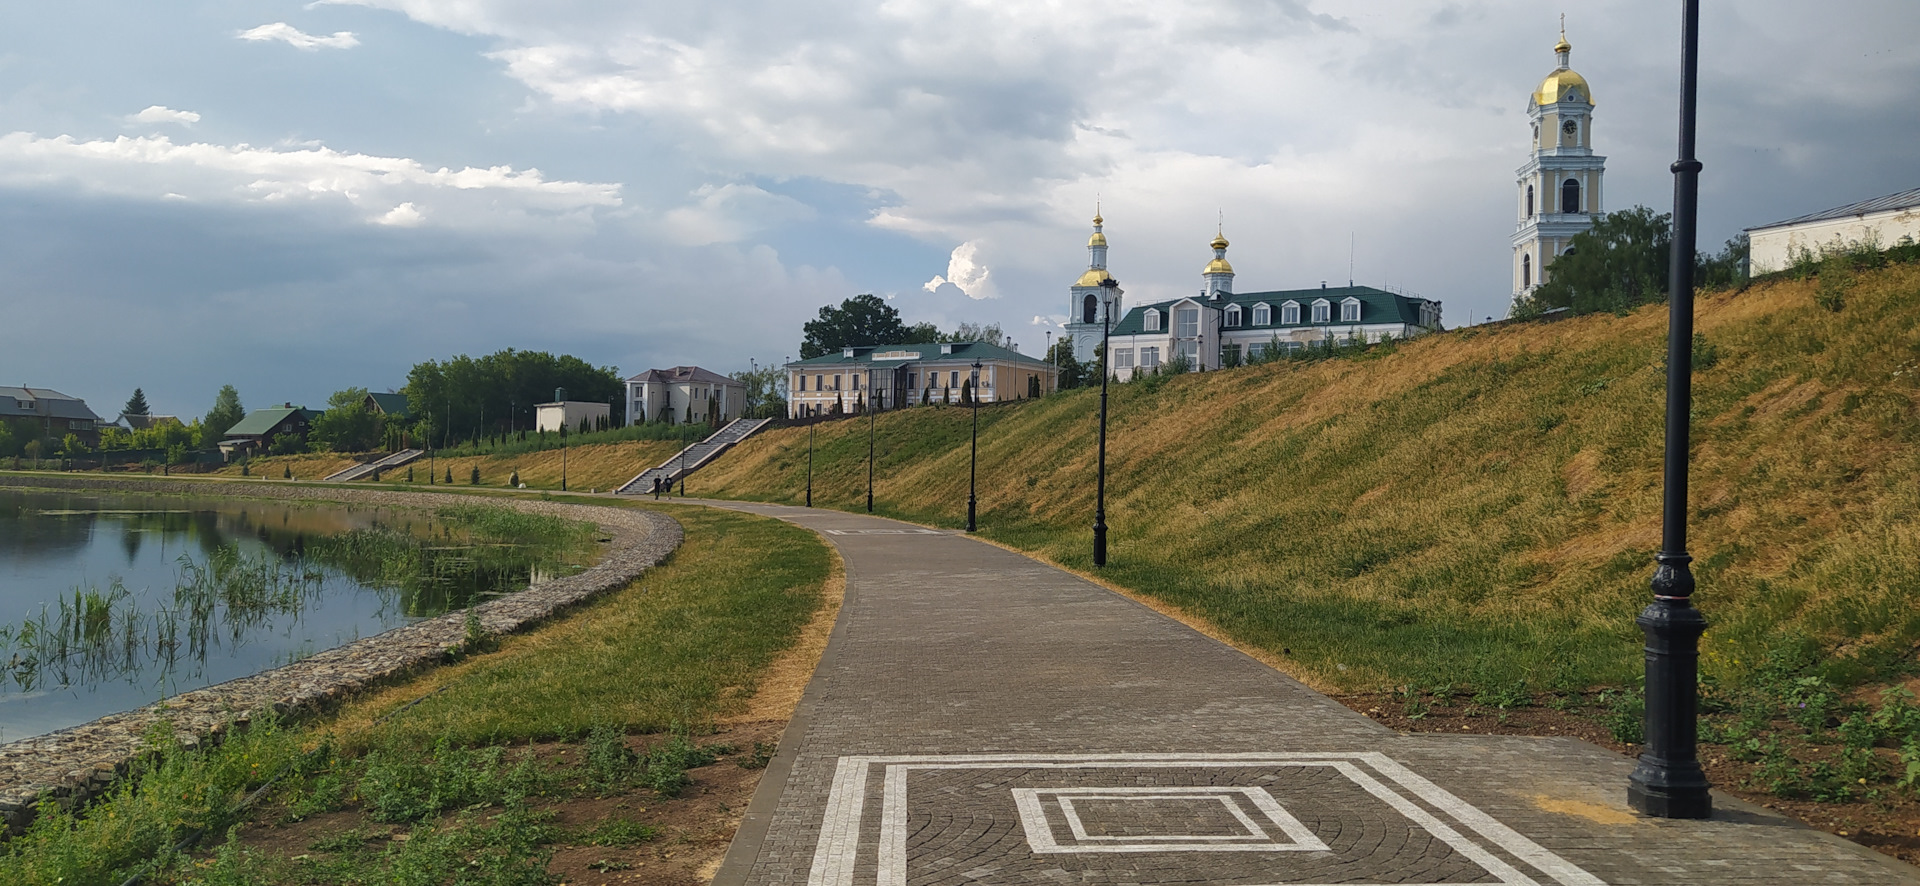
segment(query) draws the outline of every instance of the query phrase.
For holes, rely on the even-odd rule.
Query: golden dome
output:
[[[1564,68],[1555,70],[1544,79],[1534,95],[1534,101],[1540,105],[1552,104],[1562,100],[1570,90],[1577,88],[1583,101],[1590,105],[1594,103],[1591,91],[1586,80],[1576,72]]]
[[[1209,263],[1203,271],[1203,275],[1207,275],[1219,273],[1233,274],[1234,272],[1229,262],[1223,258],[1216,258]],[[1222,239],[1215,242],[1224,242]]]
[[[1095,217],[1093,217],[1092,223],[1095,225],[1103,225],[1103,219],[1101,215],[1097,212]]]
[[[1090,268],[1073,285],[1077,287],[1100,286],[1106,280],[1112,279],[1106,270],[1101,268]]]
[[[1215,239],[1210,243],[1210,247],[1214,249],[1219,250],[1228,248],[1229,244],[1223,235],[1217,235]]]
[[[1088,247],[1106,247],[1108,243],[1103,233],[1095,232],[1091,236],[1088,242]]]

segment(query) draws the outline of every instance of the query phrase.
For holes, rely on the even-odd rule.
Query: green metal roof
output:
[[[933,362],[943,361],[1004,360],[1044,367],[1051,366],[1047,361],[1031,357],[1012,350],[981,342],[937,343],[865,346],[837,350],[817,357],[786,364],[790,368],[808,368],[876,364],[895,365],[910,361]],[[942,354],[941,348],[951,345],[951,353]],[[848,356],[845,350],[852,350],[852,355]]]
[[[282,406],[253,410],[237,424],[227,430],[225,437],[260,437],[271,433],[284,422],[296,414],[304,414],[309,422],[320,415],[320,411],[306,409],[302,407],[286,407]]]
[[[410,414],[410,405],[406,395],[395,393],[369,393],[369,397],[380,412],[398,418],[407,418]]]
[[[1365,286],[1351,286],[1241,293],[1216,301],[1199,296],[1189,297],[1200,304],[1223,311],[1230,305],[1240,305],[1242,312],[1242,324],[1223,331],[1242,331],[1254,329],[1270,329],[1276,331],[1309,327],[1395,323],[1418,325],[1420,321],[1419,306],[1423,299],[1405,296]],[[1144,334],[1144,311],[1149,308],[1159,309],[1163,315],[1159,329],[1154,334],[1164,333],[1171,327],[1170,307],[1188,298],[1181,298],[1132,307],[1110,331],[1114,336]],[[1361,319],[1357,321],[1340,321],[1337,306],[1350,297],[1362,301]],[[1337,307],[1328,323],[1311,322],[1311,306],[1314,301],[1323,298]],[[1301,304],[1301,323],[1281,324],[1281,307],[1287,300]],[[1252,306],[1264,302],[1272,308],[1269,324],[1253,324]]]

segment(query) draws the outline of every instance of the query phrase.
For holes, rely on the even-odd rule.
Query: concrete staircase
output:
[[[403,466],[425,455],[425,451],[418,449],[407,449],[390,455],[371,463],[359,464],[323,478],[323,482],[348,482],[366,477],[376,472],[383,472],[392,468]]]
[[[682,478],[718,456],[733,445],[763,428],[772,419],[737,419],[704,440],[689,447],[660,464],[641,473],[616,490],[616,494],[646,494],[653,491],[655,480],[678,485]]]

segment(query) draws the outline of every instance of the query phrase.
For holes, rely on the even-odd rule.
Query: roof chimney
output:
[[[1327,283],[1324,279],[1321,283],[1321,288],[1326,291],[1327,288]]]

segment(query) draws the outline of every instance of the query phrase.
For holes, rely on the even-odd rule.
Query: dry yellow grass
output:
[[[1252,367],[1113,388],[1107,500],[1113,557],[1104,579],[1211,622],[1245,647],[1293,650],[1290,669],[1328,685],[1357,688],[1413,682],[1625,683],[1638,669],[1637,612],[1659,541],[1666,307],[1552,323],[1454,331],[1349,359]],[[1899,266],[1860,275],[1838,314],[1814,306],[1811,282],[1784,281],[1700,298],[1701,367],[1696,371],[1691,546],[1709,619],[1710,670],[1787,642],[1841,652],[1836,678],[1880,673],[1919,636],[1920,548],[1899,526],[1920,516],[1901,490],[1920,489],[1920,267]],[[981,409],[979,501],[984,534],[1075,569],[1089,569],[1097,391],[1075,391],[1033,402]],[[880,416],[876,504],[883,512],[945,526],[961,522],[967,493],[967,411],[936,407]],[[793,502],[804,494],[806,429],[764,432],[695,477],[701,492]],[[867,473],[864,420],[818,426],[813,486],[817,506],[863,508]]]
[[[679,442],[642,440],[569,447],[565,453],[565,472],[569,491],[609,491],[681,450]],[[562,473],[562,454],[559,449],[509,455],[469,456],[432,459],[431,468],[441,482],[450,469],[456,486],[468,486],[473,467],[480,467],[482,486],[505,487],[515,470],[529,488],[559,490]],[[252,476],[273,479],[282,478],[284,468],[290,467],[298,480],[317,480],[356,463],[349,457],[329,453],[254,458],[248,465]],[[411,465],[416,485],[428,485],[429,460],[423,458]],[[406,466],[383,474],[382,482],[405,483]],[[240,477],[239,465],[223,467],[217,475]]]

